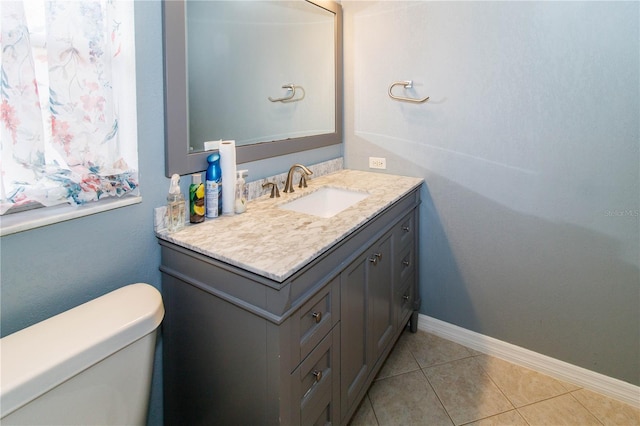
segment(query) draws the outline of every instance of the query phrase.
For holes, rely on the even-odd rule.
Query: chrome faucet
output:
[[[290,193],[294,192],[292,181],[294,173],[297,168],[301,169],[303,173],[300,180],[299,186],[300,188],[307,187],[306,177],[313,174],[308,168],[303,165],[299,164],[294,164],[289,170],[283,192]]]

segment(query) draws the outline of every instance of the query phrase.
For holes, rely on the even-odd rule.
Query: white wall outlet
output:
[[[369,168],[374,169],[386,169],[386,158],[382,157],[369,157]]]

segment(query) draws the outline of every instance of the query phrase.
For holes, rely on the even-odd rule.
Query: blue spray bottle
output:
[[[205,191],[206,211],[205,216],[208,218],[215,218],[222,214],[222,191],[221,178],[220,157],[219,153],[212,153],[207,157],[208,167],[206,172]]]

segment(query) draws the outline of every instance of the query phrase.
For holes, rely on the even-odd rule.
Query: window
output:
[[[138,179],[135,73],[134,1],[95,0],[91,1],[51,1],[37,0],[9,1],[1,0],[0,5],[0,43],[2,49],[0,91],[0,215],[33,206],[46,207],[67,203],[76,206],[95,203],[105,199],[139,194]]]

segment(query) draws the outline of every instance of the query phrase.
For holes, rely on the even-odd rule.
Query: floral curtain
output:
[[[13,1],[1,0],[0,5],[0,43],[2,49],[0,91],[0,177],[1,187],[0,214],[15,206],[37,203],[48,206],[64,203],[78,205],[108,197],[138,194],[135,100],[135,76],[133,20],[133,1],[51,1],[35,0]]]

